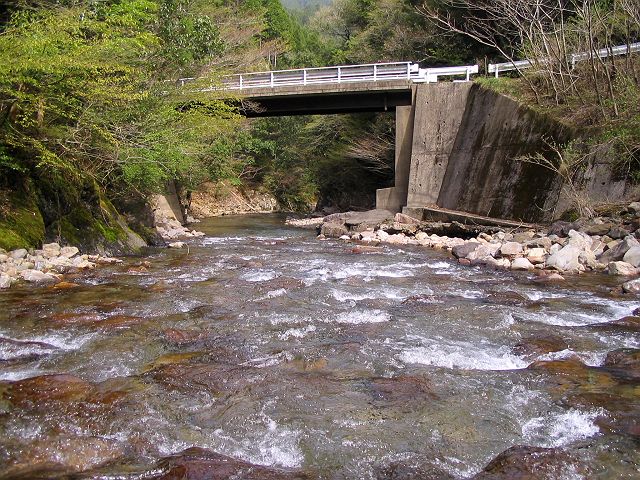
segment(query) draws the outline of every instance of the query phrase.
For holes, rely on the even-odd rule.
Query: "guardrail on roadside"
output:
[[[472,74],[478,73],[478,65],[472,65],[449,67],[420,68],[418,64],[410,62],[394,62],[388,63],[323,67],[260,72],[254,72],[223,76],[221,85],[204,88],[200,91],[227,90],[239,90],[251,88],[271,88],[285,86],[352,83],[357,82],[373,82],[395,80],[405,80],[417,83],[430,83],[437,82],[440,76],[464,76],[464,81],[469,81]],[[178,80],[178,86],[183,86],[198,79],[195,78],[183,78]]]
[[[621,45],[613,47],[601,49],[594,51],[571,54],[568,58],[571,65],[575,69],[576,63],[588,60],[595,57],[606,58],[611,56],[624,55],[636,52],[640,52],[640,43],[634,43],[629,45]],[[535,64],[542,64],[546,63],[547,59],[539,59],[535,61],[527,60],[500,63],[496,64],[489,64],[488,69],[488,73],[493,73],[497,79],[500,72],[526,69],[531,67]]]

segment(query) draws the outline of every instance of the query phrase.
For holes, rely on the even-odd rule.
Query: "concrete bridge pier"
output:
[[[376,208],[396,212],[401,212],[403,208],[407,205],[407,201],[411,164],[415,117],[417,87],[413,85],[411,95],[412,98],[410,106],[400,106],[396,107],[395,130],[395,183],[393,187],[382,189],[378,189],[376,193]]]

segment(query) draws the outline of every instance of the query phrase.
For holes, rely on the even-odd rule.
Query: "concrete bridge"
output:
[[[251,73],[224,77],[222,89],[236,93],[243,103],[243,112],[247,117],[347,113],[381,111],[396,112],[395,186],[376,191],[376,208],[406,213],[419,218],[428,218],[431,206],[518,221],[536,222],[550,219],[560,198],[562,184],[553,173],[539,166],[516,160],[522,155],[536,153],[549,154],[549,142],[563,143],[572,136],[567,128],[519,105],[508,98],[470,82],[470,76],[478,71],[478,66],[469,66],[422,69],[414,63],[395,63],[347,66]],[[439,82],[445,75],[454,81]],[[199,90],[222,90],[219,86]]]

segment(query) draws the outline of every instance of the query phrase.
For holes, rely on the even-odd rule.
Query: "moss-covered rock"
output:
[[[146,243],[140,236],[131,230],[112,204],[104,195],[97,183],[91,181],[89,185],[84,185],[82,195],[56,219],[46,227],[46,236],[47,240],[71,244],[79,247],[84,251],[96,251],[110,255],[137,253]]]
[[[147,243],[130,229],[124,219],[106,197],[101,188],[93,178],[80,172],[72,172],[66,177],[59,175],[46,175],[42,172],[15,172],[10,180],[5,178],[0,184],[0,247],[9,250],[20,248],[37,248],[44,242],[55,242],[77,246],[84,252],[97,252],[108,255],[136,253]]]
[[[45,237],[45,225],[37,203],[37,197],[32,181],[24,180],[12,189],[4,188],[0,191],[0,247],[9,250],[24,248],[37,247],[41,245]]]

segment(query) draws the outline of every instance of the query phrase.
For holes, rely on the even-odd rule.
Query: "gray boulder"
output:
[[[621,261],[624,257],[628,250],[635,247],[639,247],[640,243],[634,237],[628,236],[613,247],[606,251],[598,258],[599,262],[607,264],[611,262]]]
[[[0,274],[0,289],[5,289],[10,287],[12,282],[12,278],[8,275],[4,273]]]
[[[625,262],[619,261],[614,262],[610,262],[607,267],[609,275],[630,276],[634,275],[638,273],[638,269],[632,265]]]
[[[571,245],[566,245],[547,259],[546,266],[564,272],[566,271],[571,272],[579,271],[583,269],[579,261],[581,251],[578,247]]]
[[[456,258],[465,258],[471,253],[475,251],[481,244],[477,242],[468,242],[454,247],[453,246],[452,253]]]
[[[625,282],[622,286],[623,291],[626,293],[640,294],[640,279],[636,279]]]
[[[519,254],[523,252],[523,247],[520,243],[516,242],[507,242],[501,246],[499,251],[502,256],[514,256]]]
[[[624,255],[623,261],[632,265],[635,267],[640,267],[640,246],[630,248]]]
[[[334,223],[323,223],[320,233],[326,237],[338,238],[344,235],[348,235],[349,231],[344,224]]]

